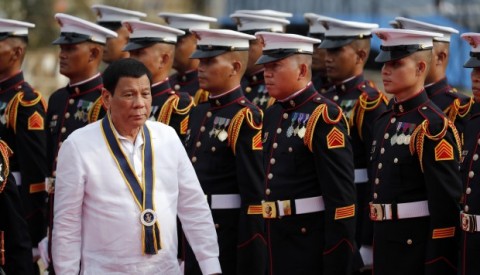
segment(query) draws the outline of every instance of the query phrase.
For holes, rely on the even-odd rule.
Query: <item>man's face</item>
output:
[[[128,77],[121,77],[117,84],[113,95],[109,92],[105,90],[102,93],[103,100],[109,110],[112,119],[117,129],[121,129],[125,131],[136,129],[142,126],[150,115],[152,100],[149,78],[145,75],[138,78]]]
[[[150,72],[154,75],[158,74],[160,67],[161,60],[163,51],[161,43],[156,43],[151,46],[131,51],[130,53],[130,57],[135,59],[141,62],[148,68]]]
[[[1,40],[0,43],[0,79],[4,77],[1,76],[8,74],[10,70],[14,63],[13,57],[15,52],[14,53],[15,50],[11,43],[9,43],[8,38],[7,39]]]
[[[474,67],[471,73],[472,91],[473,94],[476,102],[480,102],[480,67],[476,67],[475,69]]]
[[[318,71],[325,72],[326,70],[326,65],[325,61],[327,52],[326,49],[320,48],[316,46],[315,45],[314,50],[312,57],[312,70],[314,71]]]
[[[114,37],[107,38],[106,44],[104,48],[103,61],[108,64],[112,62],[123,58],[127,58],[130,54],[126,51],[123,51],[123,49],[128,42],[129,37],[129,33],[127,29],[122,26],[116,31],[119,37],[113,38]]]
[[[300,72],[300,68],[298,62],[296,62],[295,56],[291,56],[286,58],[272,62],[264,64],[265,71],[264,72],[265,84],[267,89],[270,96],[278,100],[281,100],[287,97],[296,91],[296,85]]]
[[[247,65],[246,74],[249,75],[254,73],[262,68],[262,65],[256,65],[256,61],[259,59],[262,54],[263,46],[258,38],[253,40],[249,40],[248,65],[247,63]]]
[[[386,62],[383,66],[381,71],[385,92],[395,95],[399,95],[410,88],[416,85],[418,80],[417,69],[417,62],[410,56],[408,56],[403,58]]]
[[[230,87],[229,83],[230,79],[230,75],[233,70],[233,66],[232,61],[228,57],[228,53],[224,53],[214,57],[208,58],[201,58],[198,69],[198,74],[199,86],[203,89],[213,93],[226,91],[225,90],[226,87]]]
[[[353,47],[349,44],[338,48],[327,49],[325,63],[326,61],[326,68],[327,76],[334,82],[340,82],[349,78],[355,76],[355,71],[357,58],[357,54]]]
[[[60,69],[60,73],[65,76],[69,78],[76,78],[86,73],[85,72],[90,70],[92,54],[91,50],[91,46],[87,43],[79,43],[75,44],[64,44],[60,45],[59,61]]]
[[[175,48],[175,54],[174,59],[173,68],[182,72],[186,70],[192,60],[189,58],[196,49],[196,37],[192,34],[187,34],[178,38]]]

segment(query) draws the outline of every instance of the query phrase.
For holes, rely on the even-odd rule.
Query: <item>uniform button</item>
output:
[[[385,148],[381,148],[380,153],[383,154],[385,153]]]
[[[257,76],[252,76],[252,79],[255,83],[258,79],[257,78]]]
[[[466,194],[470,194],[471,193],[471,189],[469,186],[466,190]]]
[[[339,98],[336,94],[333,98],[334,101],[338,101]]]
[[[252,90],[252,88],[250,87],[246,87],[245,91],[248,93],[250,93]]]
[[[275,164],[276,160],[273,158],[270,159],[270,164],[273,165]]]
[[[206,116],[210,118],[212,115],[213,114],[209,111],[210,112],[207,112]]]
[[[65,133],[66,132],[66,128],[64,127],[61,128],[61,133]]]
[[[74,104],[75,100],[73,99],[69,99],[69,104],[72,105]]]
[[[410,245],[414,242],[410,239],[408,239],[407,242],[408,245]]]
[[[241,104],[245,104],[247,102],[245,100],[241,100],[240,102]]]
[[[288,150],[290,153],[293,152],[293,148],[291,147],[289,147]]]
[[[304,234],[307,232],[307,229],[304,227],[301,228],[301,233]]]
[[[182,75],[182,80],[183,82],[187,81],[187,77],[184,75],[183,77]],[[177,85],[178,85],[178,84],[177,83]]]
[[[396,119],[395,117],[392,117],[390,121],[392,124],[395,123]]]
[[[221,226],[219,224],[215,224],[215,228],[217,229]]]
[[[199,140],[196,144],[197,149],[199,147],[201,147],[201,143]]]
[[[394,158],[394,163],[398,163],[398,158]]]
[[[377,167],[379,168],[377,169],[382,169],[383,166],[382,163],[379,163]]]
[[[179,84],[175,84],[174,87],[175,90],[178,91],[180,90],[180,85]]]
[[[216,150],[216,147],[212,147],[211,150],[213,152],[217,151]]]
[[[480,146],[480,139],[478,139],[477,142]]]
[[[193,164],[194,163],[197,161],[197,157],[194,156],[194,158],[193,156],[191,160]]]
[[[281,128],[277,128],[277,132],[276,130],[277,134],[279,134],[283,131],[282,130]]]
[[[377,184],[377,186],[380,182],[379,178],[376,178],[375,180],[375,184]]]
[[[273,147],[275,150],[278,146],[278,143],[274,142],[276,143],[273,143]]]
[[[388,139],[389,138],[389,134],[387,133],[385,133],[384,138],[384,139]]]
[[[295,101],[294,100],[290,100],[290,102],[289,100],[290,106],[295,107],[296,105]]]
[[[421,110],[426,110],[428,108],[425,106],[421,108],[423,109]]]
[[[283,116],[284,119],[288,119],[288,113],[284,113]]]
[[[215,103],[218,107],[219,106],[221,105],[221,102],[218,100],[216,100]]]
[[[269,173],[268,176],[267,176],[270,181],[273,177],[273,174],[271,173]]]
[[[475,161],[477,161],[479,157],[478,154],[474,154],[473,159]]]
[[[469,211],[469,207],[470,206],[466,205],[464,207],[464,212],[468,212]]]
[[[271,194],[271,190],[267,188],[265,192],[267,194],[265,195],[270,195]]]
[[[374,199],[377,199],[378,196],[377,193],[374,193],[373,195]]]
[[[468,178],[473,178],[475,173],[473,172],[475,171],[470,171],[468,175],[470,177]]]
[[[67,120],[70,116],[70,113],[68,112],[66,112],[65,115],[64,115]]]
[[[200,132],[204,132],[206,128],[204,127],[206,126],[201,126],[200,131]]]

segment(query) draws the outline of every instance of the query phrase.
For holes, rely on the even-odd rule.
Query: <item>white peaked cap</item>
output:
[[[97,15],[97,22],[121,22],[125,20],[139,20],[147,16],[145,13],[137,11],[128,10],[106,5],[96,4],[98,5],[92,5],[91,8]]]
[[[457,34],[460,32],[453,28],[445,26],[441,26],[428,23],[424,22],[403,17],[396,17],[395,20],[401,29],[409,29],[414,30],[425,31],[436,32],[444,35],[440,37],[434,37],[433,40],[437,41],[446,42],[450,42],[451,36],[453,34]]]
[[[113,37],[117,37],[117,33],[104,27],[100,26],[96,24],[77,17],[66,14],[61,13],[57,13],[55,17],[61,29],[61,33],[59,38],[52,43],[55,44],[73,44],[88,41],[104,44],[106,43],[107,38]]]
[[[246,32],[247,31],[257,31],[261,30],[275,32],[284,32],[285,25],[289,25],[290,21],[280,18],[264,16],[248,14],[240,13],[235,13],[230,15],[230,16],[236,23],[238,31]]]
[[[188,30],[192,28],[201,29],[210,29],[210,23],[218,22],[216,18],[194,14],[173,13],[167,12],[158,13],[158,16],[164,19],[165,22],[171,27],[184,30]]]

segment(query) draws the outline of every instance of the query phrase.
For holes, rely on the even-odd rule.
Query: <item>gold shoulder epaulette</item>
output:
[[[347,128],[348,128],[348,124],[346,119],[340,107],[337,106],[339,113],[337,117],[332,119],[329,115],[328,108],[327,104],[320,104],[312,113],[307,123],[306,130],[304,138],[304,143],[309,149],[311,152],[313,149],[313,136],[316,125],[320,117],[322,117],[326,124],[337,124],[343,119]]]
[[[449,128],[452,129],[456,145],[456,150],[458,154],[458,157],[460,157],[461,147],[461,140],[459,134],[454,125],[453,122],[444,117],[443,120],[443,128],[437,133],[431,133],[429,129],[429,121],[425,120],[419,125],[415,129],[412,134],[409,146],[410,153],[413,155],[416,151],[420,162],[422,172],[423,170],[423,161],[422,163],[423,155],[423,149],[425,137],[431,140],[436,141],[442,140],[439,144],[438,150],[443,150],[442,146],[448,145],[446,146],[451,146],[443,139],[445,136]],[[438,160],[437,155],[435,160]],[[453,152],[451,155],[453,156]]]
[[[3,160],[3,162],[4,166],[0,165],[0,193],[2,193],[4,189],[8,179],[9,171],[9,158],[13,153],[11,149],[8,146],[3,140],[0,140],[0,154]]]
[[[93,104],[88,113],[88,122],[91,123],[97,121],[99,118],[102,108],[106,110],[102,97],[99,97]]]
[[[228,136],[227,141],[228,146],[230,146],[234,155],[236,155],[236,144],[239,136],[240,130],[244,120],[246,118],[249,125],[254,129],[261,129],[262,125],[256,125],[253,120],[253,115],[251,111],[248,107],[244,107],[239,111],[237,113],[232,119],[229,125],[228,130]]]
[[[209,92],[207,91],[202,89],[198,89],[194,96],[194,104],[197,105],[201,103],[206,102],[208,100]]]
[[[468,101],[464,104],[462,104],[462,102],[460,98],[456,98],[446,112],[447,118],[454,122],[457,117],[461,117],[462,118],[466,116],[470,111],[472,106],[473,106],[474,101],[473,97],[470,97]]]
[[[388,102],[387,98],[383,93],[379,91],[378,93],[378,97],[374,98],[369,97],[368,93],[364,92],[361,94],[357,102],[353,108],[351,117],[349,119],[349,126],[351,127],[355,125],[359,134],[360,138],[363,138],[362,128],[364,119],[365,112],[373,110],[377,108],[382,104],[387,104]]]
[[[21,93],[17,93],[10,101],[7,106],[5,110],[6,127],[9,128],[13,129],[13,130],[16,134],[16,121],[18,112],[18,108],[20,103],[20,97]]]
[[[158,121],[163,123],[169,125],[171,118],[171,117],[173,113],[181,115],[185,115],[189,113],[194,104],[193,100],[192,99],[186,107],[181,109],[179,108],[180,96],[176,94],[172,94],[165,102],[162,107],[159,113],[157,120]]]
[[[24,92],[22,91],[17,94],[19,96],[20,104],[24,107],[28,107],[33,106],[41,102],[44,108],[45,112],[47,108],[47,105],[44,99],[41,94],[37,91],[34,90],[33,93],[35,96],[36,97],[30,100],[25,100],[24,97]]]

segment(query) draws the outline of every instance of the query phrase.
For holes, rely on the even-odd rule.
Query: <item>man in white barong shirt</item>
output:
[[[221,274],[218,258],[219,254],[216,234],[210,210],[193,168],[181,143],[173,128],[157,122],[147,121],[151,106],[150,73],[143,64],[132,59],[122,59],[111,64],[104,73],[104,90],[101,97],[109,111],[105,118],[76,131],[69,136],[59,150],[54,212],[53,249],[54,266],[56,274],[180,274],[177,258],[176,215],[180,218],[185,233],[200,264],[203,274]]]

